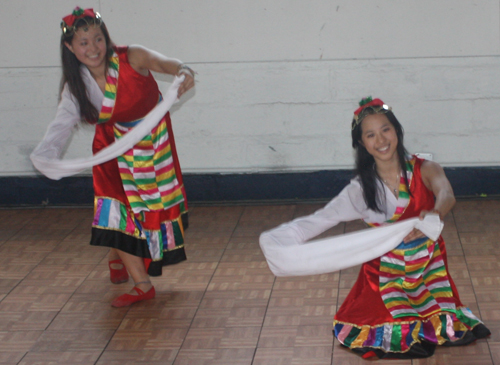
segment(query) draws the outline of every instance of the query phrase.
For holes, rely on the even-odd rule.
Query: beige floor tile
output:
[[[66,365],[70,364],[81,365],[94,365],[101,355],[101,351],[52,351],[50,352],[29,352],[22,360],[18,365]]]
[[[117,351],[130,351],[153,350],[178,350],[184,343],[188,329],[186,328],[168,328],[164,329],[147,331],[139,330],[119,330],[115,332],[106,350]]]
[[[89,246],[92,208],[35,209],[0,210],[0,364],[33,365],[47,364],[150,365],[215,364],[219,365],[296,364],[363,364],[367,362],[337,344],[332,333],[333,316],[357,279],[360,266],[329,274],[301,277],[273,277],[258,244],[259,233],[294,218],[310,214],[323,207],[324,203],[307,204],[203,207],[190,207],[190,225],[185,236],[188,261],[164,268],[163,276],[151,278],[158,294],[155,299],[119,309],[110,307],[111,300],[133,288],[133,282],[117,285],[110,284],[107,262],[108,248]],[[500,232],[500,201],[459,201],[451,214],[446,217],[443,233],[447,246],[449,268],[464,303],[483,320],[492,333],[490,338],[465,347],[438,348],[433,358],[417,360],[379,360],[378,364],[405,365],[438,364],[500,364],[500,265],[498,236]],[[326,237],[367,228],[360,221],[340,224],[320,235]]]
[[[413,365],[438,365],[442,364],[473,365],[493,365],[492,358],[487,342],[484,339],[463,347],[437,347],[434,356],[426,359],[413,360]]]
[[[135,350],[137,351],[128,350],[126,351],[107,351],[103,353],[96,365],[172,365],[177,355],[178,351],[176,350]]]
[[[254,356],[254,349],[250,348],[237,348],[233,349],[229,348],[225,349],[184,349],[180,350],[175,360],[174,365],[253,365],[252,361]]]
[[[500,343],[500,321],[498,320],[486,320],[484,323],[491,333],[491,335],[488,339],[488,342],[496,343]]]
[[[26,352],[31,351],[39,339],[45,333],[40,330],[38,331],[0,331],[0,354],[5,353],[15,353]]]
[[[20,312],[0,311],[0,328],[13,332],[22,331],[43,331],[47,329],[57,315],[58,311],[30,311]]]
[[[332,354],[331,345],[329,346],[317,346],[299,347],[295,348],[291,347],[283,348],[258,348],[255,355],[255,359],[252,365],[300,365],[304,364],[311,365],[330,365]]]
[[[255,348],[257,343],[260,332],[260,327],[227,327],[225,328],[194,328],[190,329],[182,345],[182,349],[206,349],[229,348]]]
[[[26,352],[22,351],[23,352],[19,352],[11,351],[7,352],[3,351],[4,352],[0,352],[0,364],[5,365],[18,365],[22,358],[26,356]]]
[[[493,364],[496,365],[500,365],[500,342],[490,342],[489,345],[492,356]]]
[[[58,351],[62,352],[67,351],[90,350],[103,351],[113,334],[114,330],[107,330],[97,329],[95,330],[62,331],[45,331],[37,340],[35,345],[33,346],[32,351],[37,352],[47,352]]]

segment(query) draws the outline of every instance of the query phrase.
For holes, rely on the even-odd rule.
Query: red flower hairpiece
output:
[[[356,116],[364,109],[371,106],[381,106],[385,105],[383,101],[382,100],[377,98],[372,100],[371,96],[367,98],[361,100],[359,104],[360,106],[359,108],[355,110],[354,115]]]
[[[374,109],[376,113],[386,113],[392,109],[387,105],[380,99],[374,99],[370,96],[362,99],[359,103],[359,108],[354,111],[354,115],[352,125],[352,130],[356,129],[356,126],[360,124],[365,115],[361,115],[366,108],[370,108]]]
[[[101,20],[101,17],[99,13],[94,11],[93,8],[82,9],[77,6],[70,15],[68,15],[62,18],[61,27],[64,35],[70,34],[76,30],[74,26],[77,20],[87,17],[96,19],[96,24],[100,24]]]

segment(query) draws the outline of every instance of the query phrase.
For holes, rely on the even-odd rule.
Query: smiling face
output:
[[[369,154],[372,155],[376,162],[394,161],[398,159],[397,151],[398,141],[396,130],[390,122],[385,114],[372,114],[366,116],[361,123],[361,143],[366,149]]]
[[[105,61],[107,50],[106,40],[102,31],[101,27],[92,25],[88,26],[82,26],[76,31],[70,43],[65,42],[66,47],[75,55],[78,60],[82,63],[94,74],[105,72]]]

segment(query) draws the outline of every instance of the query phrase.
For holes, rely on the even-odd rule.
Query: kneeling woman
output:
[[[357,281],[334,318],[334,334],[342,345],[365,358],[422,358],[432,356],[437,345],[464,345],[489,335],[489,330],[461,302],[455,285],[448,271],[445,244],[441,236],[434,241],[415,228],[395,249],[362,265]],[[285,240],[303,243],[343,221],[361,219],[371,226],[378,226],[416,217],[424,218],[428,213],[439,214],[441,220],[456,204],[452,188],[441,167],[436,163],[408,155],[403,144],[403,128],[387,105],[380,100],[368,98],[360,103],[360,107],[355,111],[352,123],[352,143],[356,153],[356,178],[334,199],[322,209],[309,216],[297,219],[269,232],[279,242]]]

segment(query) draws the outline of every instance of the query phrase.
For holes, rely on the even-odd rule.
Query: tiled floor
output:
[[[322,205],[316,204],[293,205],[206,207],[191,207],[189,228],[186,234],[188,261],[165,269],[163,277],[153,278],[158,298],[126,308],[116,309],[109,306],[114,297],[130,289],[132,284],[111,285],[107,265],[107,250],[88,246],[92,209],[22,209],[0,210],[0,364],[38,365],[47,364],[148,364],[153,365],[242,364],[361,364],[366,362],[334,343],[331,325],[333,316],[355,280],[359,267],[325,275],[291,278],[276,278],[270,272],[258,245],[258,233],[295,217],[310,213]],[[449,253],[450,270],[464,302],[485,322],[492,332],[492,337],[461,348],[439,348],[433,357],[425,360],[379,361],[378,364],[495,364],[500,364],[500,201],[460,201],[447,219],[444,234]],[[361,223],[351,223],[333,228],[328,234],[336,234],[361,228]]]

